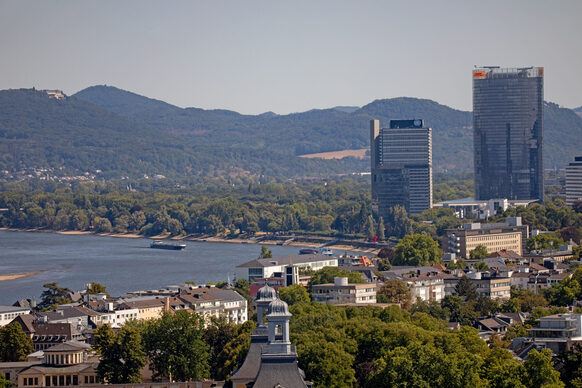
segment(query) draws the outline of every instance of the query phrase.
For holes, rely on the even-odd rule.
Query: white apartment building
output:
[[[309,268],[316,271],[328,266],[338,267],[338,259],[334,257],[320,254],[311,254],[309,255],[298,255],[282,257],[261,259],[255,259],[237,266],[235,274],[237,279],[244,279],[251,281],[258,279],[267,279],[273,277],[287,276],[287,268],[291,267],[300,268]],[[287,285],[295,283],[294,281],[287,281]]]
[[[344,277],[334,277],[334,284],[328,284],[312,285],[312,301],[334,304],[363,304],[376,303],[376,284],[364,283],[360,284],[352,283],[353,284],[348,283],[348,278]]]
[[[7,306],[0,306],[0,328],[8,324],[15,318],[20,315],[28,314],[31,312],[30,308],[23,307]]]

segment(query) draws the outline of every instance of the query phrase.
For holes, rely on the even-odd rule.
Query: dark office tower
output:
[[[537,199],[543,203],[543,162],[542,158],[543,132],[543,67],[514,68],[485,67],[473,70],[474,157],[476,199],[485,200],[496,198],[519,199]]]
[[[370,127],[371,148],[372,194],[373,205],[377,210],[379,215],[387,221],[390,208],[397,205],[404,206],[409,214],[416,214],[432,207],[432,146],[431,129],[423,127],[423,120],[391,120],[389,128],[380,129],[379,120],[371,120]]]

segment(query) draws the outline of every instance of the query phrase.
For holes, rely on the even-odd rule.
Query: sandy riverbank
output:
[[[39,274],[43,272],[44,271],[38,271],[36,272],[31,272],[16,274],[4,275],[0,275],[0,281],[4,281],[17,279],[27,277],[34,276]]]
[[[201,242],[210,242],[225,243],[244,244],[277,245],[282,242],[279,240],[265,240],[258,242],[254,239],[226,238],[214,236],[172,236],[166,235],[148,236],[144,236],[133,233],[97,233],[89,231],[57,231],[45,229],[27,229],[5,228],[0,228],[0,230],[17,232],[21,231],[30,232],[34,232],[55,233],[63,235],[92,235],[120,238],[129,238],[160,239],[183,240]],[[366,249],[348,245],[333,245],[325,247],[337,251],[349,251],[373,254],[377,253],[379,249]],[[316,248],[321,244],[309,242],[293,241],[286,245],[301,247],[309,247]]]

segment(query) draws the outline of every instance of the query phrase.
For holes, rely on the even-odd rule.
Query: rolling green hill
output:
[[[94,86],[79,92],[75,96],[103,107],[137,122],[149,125],[160,130],[194,139],[201,144],[228,146],[235,144],[242,145],[255,149],[273,149],[279,152],[297,155],[369,147],[369,120],[373,118],[381,119],[381,125],[387,125],[390,119],[421,118],[433,129],[433,154],[434,166],[437,171],[456,170],[472,170],[473,160],[472,112],[459,111],[430,100],[403,97],[390,99],[377,100],[359,109],[354,107],[323,109],[285,115],[277,115],[270,112],[258,116],[242,115],[228,110],[205,110],[194,108],[183,109],[112,87]],[[546,168],[563,167],[582,149],[582,119],[571,110],[562,108],[552,103],[545,103],[545,123],[544,156]]]
[[[244,115],[226,110],[185,109],[109,86],[94,86],[61,100],[51,98],[43,91],[21,89],[0,91],[0,170],[14,171],[25,168],[60,168],[69,173],[102,170],[105,177],[152,175],[214,177],[260,175],[288,177],[305,176],[324,176],[368,170],[369,161],[350,158],[339,160],[303,159],[296,155],[369,147],[369,119],[380,119],[383,126],[391,119],[422,118],[433,130],[433,163],[436,171],[459,170],[472,171],[473,158],[472,113],[453,109],[430,100],[411,98],[400,98],[377,100],[360,108],[340,107],[283,115],[267,112],[260,115]],[[582,148],[582,119],[575,112],[552,103],[545,103],[545,121],[544,156],[546,168],[563,168]]]
[[[59,169],[61,175],[103,171],[103,177],[140,176],[144,174],[162,174],[168,176],[198,176],[202,177],[259,175],[282,176],[318,176],[344,172],[351,169],[363,168],[363,162],[354,160],[334,161],[308,160],[267,149],[260,150],[240,145],[223,146],[196,142],[197,138],[179,136],[129,119],[78,98],[70,97],[59,100],[49,97],[45,92],[27,89],[0,91],[0,170],[14,171],[33,168],[46,168]]]

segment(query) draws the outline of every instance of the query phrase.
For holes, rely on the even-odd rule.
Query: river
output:
[[[183,251],[149,249],[150,240],[141,238],[137,239],[108,237],[92,235],[66,235],[53,233],[0,231],[0,275],[34,272],[41,271],[38,275],[11,280],[0,281],[0,305],[12,305],[16,300],[35,297],[38,302],[43,289],[42,285],[48,282],[56,282],[60,285],[75,290],[84,289],[84,285],[90,282],[97,282],[107,287],[107,291],[113,296],[139,290],[156,289],[191,281],[201,284],[223,280],[232,279],[235,267],[258,256],[262,247],[257,244],[243,244],[183,241],[187,246]],[[291,246],[269,246],[275,257],[298,253],[299,248]]]

